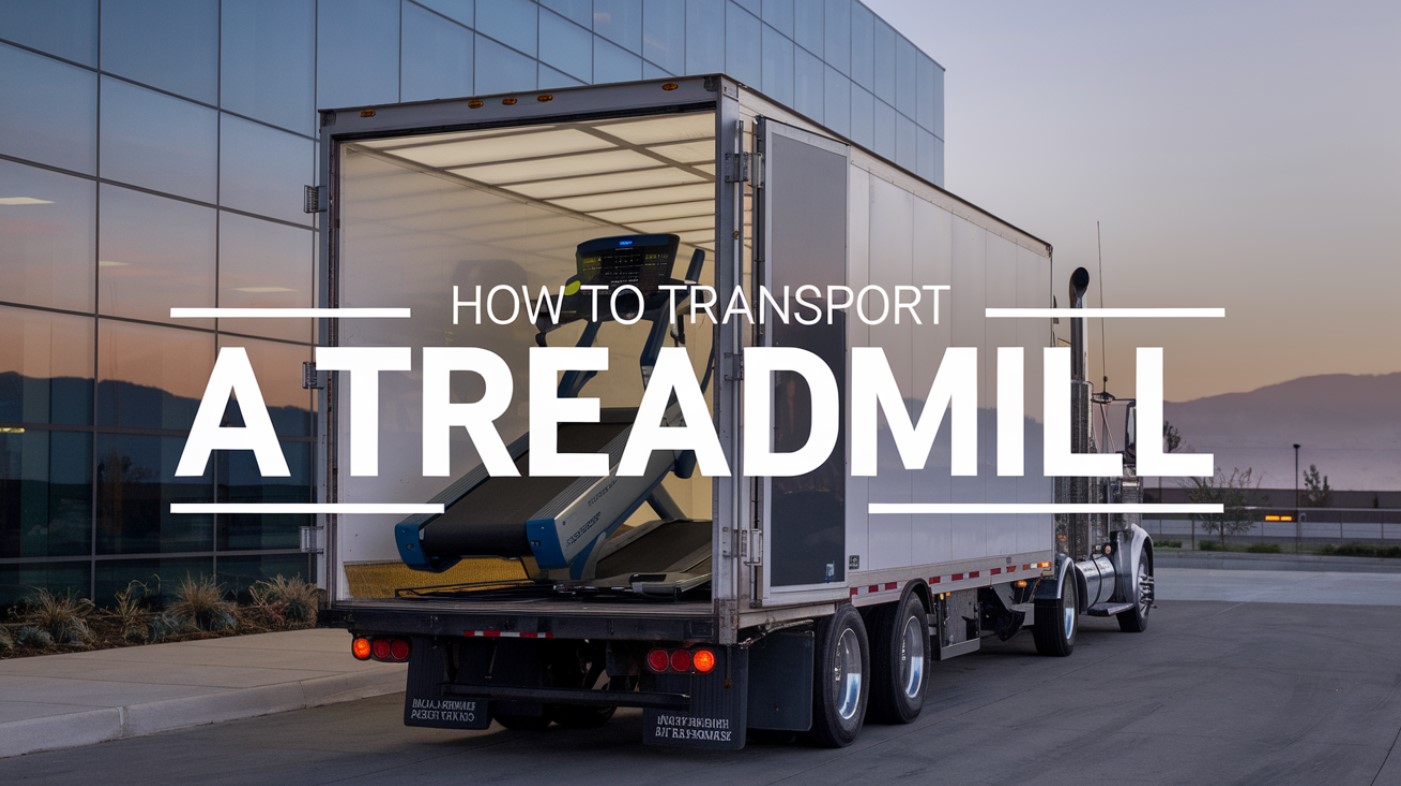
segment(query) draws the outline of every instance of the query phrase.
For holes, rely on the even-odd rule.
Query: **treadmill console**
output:
[[[658,291],[659,287],[670,282],[680,238],[671,234],[654,234],[599,238],[580,244],[576,251],[577,277],[581,284],[602,285],[610,289],[626,285],[635,286],[645,295]]]

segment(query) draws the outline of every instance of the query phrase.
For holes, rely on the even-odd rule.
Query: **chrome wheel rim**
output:
[[[836,707],[838,716],[845,720],[851,720],[857,714],[861,692],[862,668],[860,646],[855,631],[847,627],[840,635],[836,647],[836,661],[833,678],[836,684],[837,698]]]
[[[923,625],[917,616],[911,615],[906,619],[900,643],[900,674],[905,696],[910,699],[915,699],[921,694],[925,657]]]
[[[1140,561],[1137,570],[1138,600],[1141,617],[1147,617],[1152,606],[1154,589],[1152,576],[1148,574],[1144,561]]]

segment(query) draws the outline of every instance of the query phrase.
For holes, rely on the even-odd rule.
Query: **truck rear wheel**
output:
[[[855,740],[862,728],[868,703],[870,662],[868,639],[861,615],[847,604],[818,624],[816,640],[817,648],[813,689],[813,722],[811,736],[816,743],[824,747],[844,747]]]
[[[872,651],[871,695],[869,713],[873,720],[889,723],[909,723],[919,716],[924,703],[927,689],[929,641],[927,617],[923,604],[917,595],[909,593],[899,603],[882,605],[875,608],[870,615],[870,636]]]
[[[1077,585],[1073,567],[1067,571],[1058,597],[1054,599],[1037,599],[1035,605],[1035,619],[1033,627],[1033,635],[1038,655],[1062,657],[1070,655],[1073,650],[1078,624]]]
[[[1147,628],[1148,616],[1154,602],[1154,580],[1146,552],[1140,552],[1133,589],[1136,594],[1132,599],[1135,605],[1133,609],[1119,613],[1116,617],[1121,630],[1125,632],[1143,632]]]

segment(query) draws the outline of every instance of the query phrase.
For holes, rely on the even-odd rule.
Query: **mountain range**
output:
[[[1299,443],[1300,477],[1314,464],[1335,489],[1374,490],[1401,490],[1401,373],[1379,375],[1321,375],[1300,378],[1242,393],[1231,393],[1165,404],[1165,418],[1182,434],[1182,451],[1214,453],[1216,465],[1229,473],[1233,467],[1251,467],[1263,487],[1286,488],[1294,486],[1294,444]]]

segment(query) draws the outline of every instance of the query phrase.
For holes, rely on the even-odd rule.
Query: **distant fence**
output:
[[[1294,508],[1247,507],[1251,520],[1250,529],[1226,534],[1226,543],[1248,544],[1253,543],[1299,544],[1308,546],[1354,542],[1396,545],[1401,544],[1401,508],[1299,508],[1296,521]],[[1189,516],[1158,516],[1144,515],[1141,524],[1156,539],[1205,540],[1221,540],[1220,534],[1206,527],[1204,523]]]

